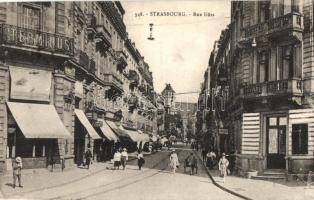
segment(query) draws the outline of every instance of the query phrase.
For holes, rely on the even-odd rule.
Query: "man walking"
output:
[[[194,174],[194,170],[195,170],[195,174],[197,174],[198,170],[198,168],[197,159],[193,153],[190,153],[189,157],[187,158],[190,168],[191,168],[190,175],[193,175]]]
[[[124,170],[125,170],[126,164],[126,163],[128,159],[127,149],[125,148],[123,148],[123,150],[121,154],[121,162],[123,169]]]
[[[87,167],[88,170],[89,168],[89,166],[91,162],[92,154],[90,149],[89,147],[85,153],[85,157],[86,163],[85,163]]]
[[[201,153],[202,155],[203,162],[206,163],[206,158],[207,150],[206,152],[205,148],[203,148]]]
[[[16,157],[15,161],[14,159],[12,164],[13,166],[12,165],[13,169],[13,188],[17,187],[16,186],[16,179],[18,179],[19,187],[22,187],[21,182],[21,173],[22,165],[22,161],[21,157]]]

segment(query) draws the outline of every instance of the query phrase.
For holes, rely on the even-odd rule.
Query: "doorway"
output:
[[[267,146],[266,144],[267,152],[267,168],[270,169],[285,169],[286,167],[285,154],[286,156],[286,132],[287,118],[283,116],[279,117],[268,117],[267,120],[267,127],[266,125],[267,133]]]

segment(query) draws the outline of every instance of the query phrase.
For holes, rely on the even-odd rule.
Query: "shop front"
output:
[[[125,130],[119,122],[109,121],[111,120],[106,120],[107,123],[113,132],[118,136],[119,140],[120,141],[116,144],[115,148],[124,148],[124,147],[128,149],[128,151],[135,151],[136,149],[136,143],[134,143],[134,142],[126,132]]]
[[[62,156],[59,146],[58,139],[67,139],[71,138],[71,135],[63,124],[56,111],[53,105],[24,103],[10,102],[6,102],[9,109],[8,133],[7,152],[7,169],[11,169],[11,159],[19,155],[23,160],[23,168],[44,168],[61,162]]]
[[[103,134],[105,138],[102,141],[101,152],[97,159],[101,161],[105,161],[110,160],[113,158],[114,150],[116,144],[119,140],[119,139],[109,126],[106,121],[102,119],[98,119],[99,122],[100,120],[102,127],[101,125],[99,129],[102,134]]]
[[[75,124],[74,143],[75,161],[77,165],[81,165],[84,161],[84,154],[87,149],[87,148],[91,148],[92,151],[95,155],[95,150],[98,149],[101,144],[102,138],[97,132],[91,124],[83,111],[79,109],[75,109],[75,116],[76,114]]]
[[[314,143],[312,139],[314,132],[312,128],[314,125],[314,109],[297,109],[295,110],[280,111],[274,112],[250,113],[243,113],[241,153],[238,156],[238,168],[243,171],[247,171],[254,170],[258,171],[273,170],[281,170],[290,173],[306,173],[314,169]]]

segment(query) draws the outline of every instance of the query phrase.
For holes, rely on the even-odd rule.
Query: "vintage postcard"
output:
[[[37,199],[180,200],[210,199],[305,200],[314,199],[314,0],[253,0],[247,1],[227,0],[144,0],[106,1],[71,1],[5,0],[0,2],[0,199]]]

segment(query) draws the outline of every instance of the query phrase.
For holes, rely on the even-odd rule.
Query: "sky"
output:
[[[153,73],[154,83],[155,90],[159,93],[164,89],[166,83],[170,83],[176,93],[193,92],[197,92],[189,95],[176,95],[176,101],[181,101],[196,102],[200,89],[200,85],[203,80],[204,73],[207,67],[209,57],[215,41],[219,39],[221,31],[226,28],[230,21],[230,1],[224,0],[192,1],[177,1],[173,0],[169,1],[136,1],[121,1],[125,11],[124,19],[129,37],[135,44],[146,62],[150,65],[150,69]],[[161,16],[160,12],[184,12],[186,16]],[[148,40],[150,33],[149,24],[154,23],[152,34],[155,40]],[[203,16],[197,16],[193,13],[199,13]],[[211,16],[204,16],[205,13]]]

